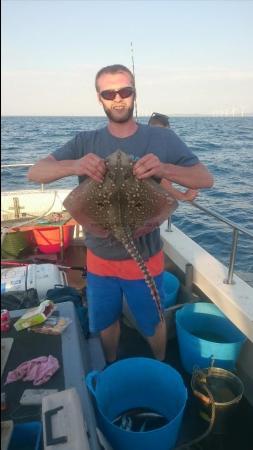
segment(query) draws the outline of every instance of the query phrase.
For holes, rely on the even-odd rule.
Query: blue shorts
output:
[[[134,280],[130,280],[112,276],[104,276],[98,275],[88,272],[87,277],[87,292],[90,332],[99,332],[107,328],[119,319],[122,313],[123,301],[124,296],[141,332],[146,336],[154,336],[156,325],[161,321],[157,309],[156,304],[147,285],[143,279]],[[164,296],[162,284],[163,274],[153,277],[161,298],[161,304],[163,304]]]

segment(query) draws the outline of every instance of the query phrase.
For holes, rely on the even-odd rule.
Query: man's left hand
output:
[[[136,178],[141,179],[149,178],[150,177],[155,176],[159,178],[163,178],[164,170],[164,163],[161,162],[157,156],[151,153],[149,153],[143,157],[138,160],[135,164],[133,168],[133,172],[136,177]]]

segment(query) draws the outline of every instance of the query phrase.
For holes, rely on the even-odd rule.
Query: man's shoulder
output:
[[[105,128],[98,128],[100,129],[86,130],[77,132],[74,137],[62,146],[51,153],[57,160],[70,159],[78,159],[80,158],[90,151],[91,148],[97,149],[102,138],[101,137],[104,133]]]
[[[85,130],[81,131],[80,132],[76,134],[76,138],[77,137],[82,140],[87,140],[92,139],[96,136],[101,136],[105,133],[106,127],[101,127],[101,128],[89,130]]]
[[[178,142],[180,138],[179,137],[176,133],[175,131],[170,128],[157,127],[153,126],[148,126],[150,135],[151,140],[152,139],[158,140],[161,142],[166,142],[170,144],[175,143],[173,142]]]
[[[174,136],[176,135],[175,131],[170,128],[168,128],[157,126],[146,126],[151,130],[149,131],[153,134],[165,136]]]

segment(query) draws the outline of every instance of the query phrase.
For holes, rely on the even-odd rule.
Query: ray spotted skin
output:
[[[117,239],[120,240],[129,254],[136,262],[138,266],[144,275],[144,279],[151,292],[151,294],[156,304],[157,309],[161,320],[164,320],[163,314],[162,312],[160,296],[156,286],[155,282],[148,269],[143,259],[137,249],[132,238],[131,234],[124,229],[119,235],[118,230],[114,234]]]
[[[86,180],[71,192],[64,202],[65,207],[77,221],[89,232],[104,238],[112,236],[121,242],[128,253],[136,262],[143,274],[146,283],[150,290],[157,307],[160,318],[163,319],[160,297],[154,281],[141,255],[135,245],[134,239],[150,232],[164,221],[177,208],[177,203],[172,196],[153,179],[139,180],[133,174],[134,161],[122,151],[118,150],[106,158],[106,172],[103,183],[98,183],[90,179]]]

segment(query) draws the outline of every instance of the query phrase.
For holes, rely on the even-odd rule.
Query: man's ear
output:
[[[103,104],[102,103],[101,98],[99,93],[97,91],[97,96],[99,103]]]

